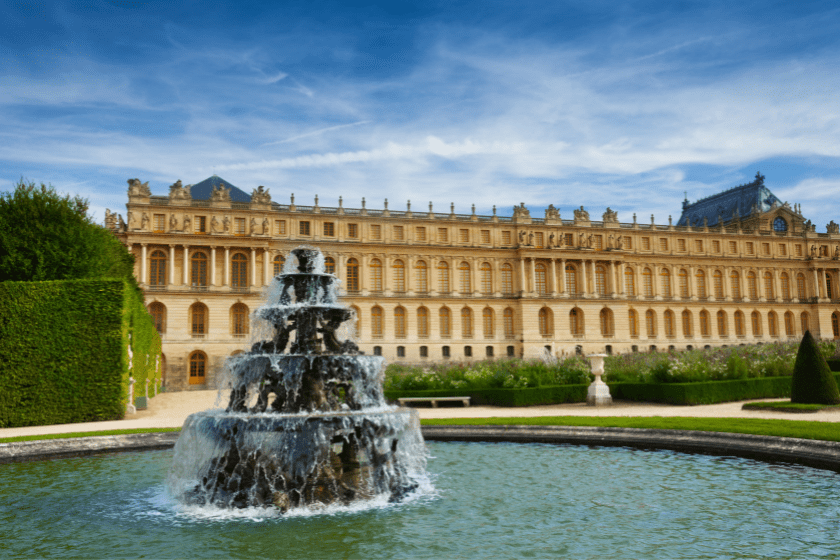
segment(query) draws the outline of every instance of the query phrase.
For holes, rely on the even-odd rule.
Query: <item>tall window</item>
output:
[[[425,307],[420,307],[417,311],[417,322],[418,338],[428,338],[429,334],[429,310]]]
[[[241,303],[236,303],[231,308],[231,333],[234,337],[239,338],[245,337],[248,332],[248,310],[247,306]]]
[[[671,285],[671,276],[670,272],[667,268],[663,268],[660,274],[662,291],[662,296],[668,298],[672,296]]]
[[[698,270],[695,277],[697,293],[698,297],[702,298],[706,298],[707,296],[706,276],[704,270]]]
[[[371,290],[375,292],[381,292],[383,288],[382,265],[380,259],[372,259],[370,264],[371,280]]]
[[[538,294],[543,295],[547,294],[546,277],[546,267],[541,263],[535,266],[535,280],[536,290]]]
[[[792,312],[789,311],[784,314],[785,324],[785,334],[790,337],[790,336],[794,336],[795,332],[794,325],[794,316]]]
[[[538,313],[538,321],[540,334],[544,337],[548,337],[552,335],[551,312],[547,307],[542,307]]]
[[[189,356],[190,371],[189,384],[204,384],[206,379],[206,369],[207,355],[200,351],[195,351]]]
[[[273,272],[275,276],[281,274],[285,263],[285,258],[281,255],[277,255],[273,260]]]
[[[826,297],[828,298],[832,298],[832,281],[831,276],[829,273],[825,273],[825,277]]]
[[[764,294],[767,299],[771,300],[775,299],[773,275],[769,272],[764,273]]]
[[[149,305],[149,312],[153,319],[156,330],[161,334],[165,333],[166,329],[166,307],[161,302],[154,302]]]
[[[597,265],[595,268],[595,289],[597,294],[601,296],[606,296],[606,271],[604,265]]]
[[[462,338],[472,338],[473,334],[473,323],[472,312],[470,308],[464,307],[461,311]]]
[[[613,321],[613,315],[610,309],[605,308],[600,311],[600,319],[601,335],[605,337],[611,336],[614,334]]]
[[[810,330],[810,325],[809,314],[806,312],[802,312],[800,316],[801,328],[803,335],[805,332]]]
[[[504,333],[506,339],[511,339],[515,337],[514,324],[514,314],[512,308],[506,308],[503,313]]]
[[[484,295],[492,295],[493,290],[492,287],[492,269],[489,263],[486,262],[481,264],[480,270],[481,276],[481,290]]]
[[[394,291],[398,293],[405,292],[406,288],[405,283],[405,267],[402,260],[397,259],[393,263],[392,267],[393,271],[393,281]]]
[[[503,264],[501,267],[501,273],[502,291],[505,295],[509,295],[513,293],[512,272],[512,266],[509,264]]]
[[[647,267],[643,269],[642,275],[643,287],[643,292],[644,296],[649,298],[653,296],[653,292],[652,273],[651,269]]]
[[[482,316],[484,338],[488,339],[492,339],[494,336],[494,314],[492,309],[488,307],[483,309]]]
[[[719,336],[727,336],[728,331],[727,324],[728,323],[726,314],[723,310],[717,311],[717,320],[718,332]]]
[[[747,278],[748,290],[749,298],[754,301],[758,299],[757,286],[757,280],[755,272],[751,271],[747,273]]]
[[[668,337],[675,337],[674,314],[671,310],[666,310],[664,314],[664,319],[665,335]]]
[[[740,278],[738,272],[733,270],[730,276],[731,286],[731,294],[733,298],[737,300],[737,299],[741,298]]]
[[[783,272],[780,277],[781,283],[782,298],[785,300],[790,300],[791,298],[790,283],[790,279],[787,273]]]
[[[191,258],[191,286],[198,287],[203,287],[207,286],[207,257],[205,253],[199,251],[194,253]]]
[[[246,218],[234,218],[234,235],[240,236],[244,236],[246,233]]]
[[[347,262],[346,268],[347,274],[347,290],[351,292],[355,292],[359,291],[359,268],[358,261],[354,258],[350,258]]]
[[[647,337],[652,338],[656,337],[656,317],[654,311],[649,309],[645,312],[646,327]]]
[[[428,271],[426,261],[420,260],[415,263],[416,289],[417,293],[428,293]]]
[[[444,307],[439,310],[440,336],[443,338],[451,338],[451,313],[448,307]]]
[[[327,274],[335,274],[336,269],[336,265],[335,260],[331,257],[326,257],[324,261],[324,269]]]
[[[629,267],[626,267],[624,272],[625,292],[627,296],[635,296],[635,277],[633,269]]]
[[[459,290],[461,294],[467,294],[471,293],[471,274],[470,265],[466,262],[462,262],[459,266]]]
[[[761,315],[756,311],[751,312],[751,320],[752,332],[753,336],[759,336],[762,334],[761,323]]]
[[[378,306],[374,306],[371,311],[371,333],[373,338],[383,338],[383,312],[382,308]]]
[[[683,336],[687,338],[693,336],[692,327],[692,316],[690,311],[684,310],[682,313],[682,322]]]
[[[577,283],[576,267],[571,264],[567,264],[565,270],[565,277],[567,285],[567,290],[569,294],[578,294]]]
[[[710,319],[708,311],[704,310],[700,312],[700,326],[701,336],[710,336]]]
[[[638,314],[635,309],[631,309],[628,311],[629,325],[629,329],[631,337],[639,337],[639,329]]]
[[[396,307],[394,311],[394,332],[396,338],[406,338],[406,312],[405,308],[401,307]]]
[[[718,300],[722,300],[724,297],[723,279],[723,275],[720,270],[716,270],[713,275],[714,289],[714,297]]]
[[[572,335],[583,335],[583,315],[582,311],[578,308],[574,308],[569,312],[570,327],[570,331]]]
[[[768,314],[768,332],[770,336],[774,337],[778,337],[779,333],[778,332],[778,322],[776,313],[771,310]]]
[[[152,286],[164,286],[166,283],[166,254],[162,251],[156,250],[151,253],[150,260],[150,273],[149,284]]]
[[[740,311],[736,311],[734,316],[735,326],[735,332],[736,336],[745,336],[745,332],[744,317],[743,313]]]
[[[796,279],[797,281],[797,297],[801,300],[806,299],[806,285],[805,278],[804,274],[798,274]]]
[[[680,269],[679,274],[679,294],[681,298],[686,299],[689,297],[689,284],[688,280],[689,278],[686,269]]]
[[[834,312],[831,317],[832,329],[833,335],[835,339],[840,338],[840,317],[838,317],[838,313]]]
[[[248,268],[248,261],[247,256],[243,253],[237,253],[232,256],[231,281],[231,286],[235,288],[246,288],[248,285],[248,276],[247,272]]]
[[[204,338],[208,332],[208,311],[206,306],[202,303],[195,303],[190,307],[191,334],[193,338]]]
[[[449,269],[448,263],[445,261],[440,261],[437,266],[438,280],[438,291],[442,294],[446,294],[450,292]]]

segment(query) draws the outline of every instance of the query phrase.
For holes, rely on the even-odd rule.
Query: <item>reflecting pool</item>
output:
[[[181,506],[165,493],[165,480],[172,457],[172,451],[116,454],[0,466],[0,557],[301,558],[734,558],[840,558],[840,476],[832,472],[798,466],[761,463],[753,460],[622,448],[528,444],[429,443],[431,481],[406,503],[392,504],[382,501],[346,509],[296,512],[295,516],[272,516],[268,510],[229,511]]]

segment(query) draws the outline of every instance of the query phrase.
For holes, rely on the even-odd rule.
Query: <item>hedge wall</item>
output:
[[[0,282],[0,427],[39,425],[119,419],[123,417],[128,396],[128,378],[131,373],[137,381],[136,394],[142,392],[146,377],[155,378],[161,343],[137,289],[122,280],[72,280],[43,282]],[[129,371],[129,339],[131,343],[133,368]]]
[[[520,406],[529,406],[575,402],[582,402],[586,400],[588,385],[575,385],[552,386],[535,388],[503,389],[443,390],[407,391],[385,391],[386,399],[393,402],[402,397],[427,397],[470,396],[472,405],[488,405],[513,407]]]

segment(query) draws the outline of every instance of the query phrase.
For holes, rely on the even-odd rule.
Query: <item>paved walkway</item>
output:
[[[591,407],[581,403],[514,408],[487,406],[432,408],[418,408],[421,419],[434,418],[566,416],[683,417],[750,418],[840,422],[840,410],[836,409],[807,414],[798,414],[742,410],[742,402],[695,406],[676,406],[622,401],[606,407]],[[125,420],[115,421],[67,424],[0,429],[0,438],[33,435],[102,431],[120,429],[181,427],[189,414],[211,408],[223,408],[227,403],[227,394],[221,400],[216,390],[163,393],[151,399],[149,409],[126,416]]]

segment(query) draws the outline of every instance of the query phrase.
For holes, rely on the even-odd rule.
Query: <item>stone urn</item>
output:
[[[604,360],[607,354],[595,354],[589,356],[591,365],[591,370],[595,377],[595,380],[590,385],[588,389],[587,400],[587,404],[593,406],[609,405],[612,404],[612,398],[609,391],[609,387],[601,380],[604,373]]]

